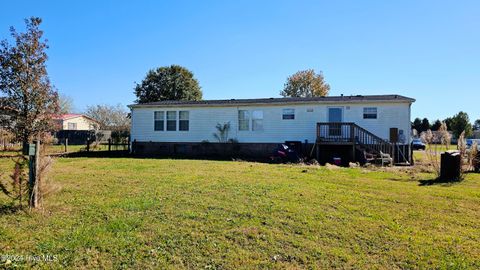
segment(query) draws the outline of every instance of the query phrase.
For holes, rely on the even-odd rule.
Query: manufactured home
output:
[[[132,151],[136,154],[147,155],[171,155],[200,156],[217,155],[232,151],[240,156],[267,157],[281,143],[289,142],[301,147],[303,154],[315,157],[320,161],[329,162],[335,157],[342,157],[344,162],[361,160],[367,155],[389,155],[398,163],[402,162],[407,163],[411,161],[410,148],[411,134],[411,105],[416,100],[399,95],[365,95],[345,96],[336,96],[301,98],[276,98],[187,101],[163,101],[130,105],[132,121],[131,128]],[[217,125],[229,127],[219,137]]]
[[[90,117],[84,115],[78,114],[64,114],[60,115],[54,117],[54,119],[57,123],[59,127],[59,130],[81,130],[85,131],[94,130],[98,130],[101,124],[96,120]]]

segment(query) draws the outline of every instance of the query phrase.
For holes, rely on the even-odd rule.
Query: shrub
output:
[[[7,179],[3,179],[1,174],[0,177],[0,191],[12,200],[12,204],[22,207],[28,204],[28,160],[23,156],[19,156],[13,159],[14,163],[13,173]]]
[[[28,158],[22,155],[19,155],[13,159],[14,163],[12,174],[5,180],[4,175],[0,175],[0,192],[7,196],[12,200],[12,204],[22,208],[28,204],[30,198],[32,198],[32,194],[35,194],[36,198],[36,203],[30,206],[36,207],[41,205],[45,197],[52,193],[56,189],[55,186],[51,185],[48,178],[48,173],[53,163],[53,159],[50,156],[44,155],[45,151],[43,143],[40,148],[40,155],[38,159],[39,163],[35,185],[33,188],[29,184],[29,162]]]
[[[478,147],[478,143],[475,141],[474,141],[471,147],[471,149],[469,153],[469,158],[468,156],[469,162],[470,170],[475,170],[478,168],[479,156]]]
[[[425,152],[431,166],[432,166],[438,177],[440,176],[440,157],[441,151],[445,151],[448,150],[451,140],[451,136],[448,131],[446,123],[443,121],[438,131],[434,134],[430,129],[425,132],[422,132],[421,137],[423,141],[427,144]],[[440,144],[435,143],[440,141]]]
[[[230,122],[226,122],[222,124],[218,122],[216,126],[217,132],[212,135],[221,143],[227,143],[228,141],[228,137],[230,129]]]

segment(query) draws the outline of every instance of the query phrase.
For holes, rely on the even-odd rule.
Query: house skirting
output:
[[[176,157],[212,158],[243,158],[262,159],[269,158],[277,147],[279,143],[224,143],[202,142],[197,143],[193,142],[142,142],[136,141],[132,143],[132,154],[140,156],[153,156]]]
[[[240,158],[264,160],[270,158],[278,145],[285,142],[273,143],[226,143],[204,142],[148,142],[134,141],[132,144],[132,154],[139,156],[170,157],[213,158]],[[348,165],[349,162],[362,162],[363,153],[356,151],[355,156],[352,155],[351,146],[333,145],[317,146],[319,151],[318,161],[323,164],[328,163],[333,163],[333,157],[340,157],[344,165]],[[397,145],[393,155],[394,163],[407,162],[411,162],[411,148],[407,145]],[[302,143],[300,149],[295,149],[303,156],[315,159],[316,151],[312,151],[313,144],[309,143],[308,144]]]

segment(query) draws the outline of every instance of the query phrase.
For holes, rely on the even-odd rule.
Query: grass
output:
[[[65,149],[64,145],[46,145],[46,150],[48,154],[58,154],[65,153]],[[86,145],[69,145],[67,148],[67,152],[75,152],[86,151]],[[0,157],[13,156],[20,154],[21,150],[22,149],[17,149],[15,150],[10,150],[6,151],[0,150]],[[108,149],[108,145],[99,145],[94,148],[91,148],[90,151],[107,151]],[[117,150],[117,149],[121,150],[125,149],[120,147],[116,148],[116,146],[112,146],[112,150]]]
[[[415,150],[413,155],[415,163],[416,162],[427,162],[428,160],[427,153],[428,149],[426,150]],[[447,147],[443,145],[437,145],[437,149],[436,150],[439,154],[444,152],[448,150],[457,150],[457,145],[450,145]],[[432,146],[426,146],[429,147],[434,147]]]
[[[52,173],[52,183],[61,188],[47,200],[43,211],[9,213],[5,210],[0,216],[0,255],[53,255],[56,259],[48,262],[18,261],[12,263],[22,267],[53,268],[114,268],[118,269],[143,268],[243,269],[260,268],[344,268],[405,269],[420,268],[457,269],[480,268],[480,175],[469,174],[464,182],[442,185],[420,186],[418,181],[432,178],[431,174],[412,174],[408,168],[372,172],[359,168],[343,169],[222,161],[153,159],[61,158],[56,161]],[[10,166],[8,158],[0,161],[2,171]]]

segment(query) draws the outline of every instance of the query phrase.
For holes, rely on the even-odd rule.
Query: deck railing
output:
[[[361,146],[377,153],[387,153],[391,155],[393,154],[393,145],[389,142],[379,137],[354,123],[348,122],[325,122],[323,123],[317,123],[317,141],[323,143],[349,143]]]

